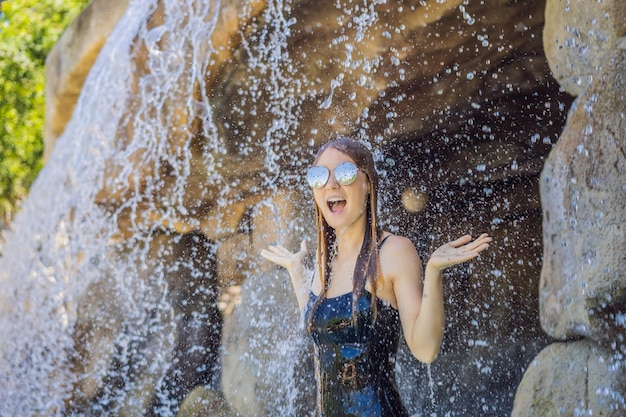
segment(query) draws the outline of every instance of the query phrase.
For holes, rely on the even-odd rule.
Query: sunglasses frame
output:
[[[337,165],[332,171],[332,173],[336,181],[343,186],[349,185],[355,182],[359,171],[366,172],[361,168],[357,167],[353,162],[346,161]],[[319,189],[325,186],[330,178],[331,170],[324,166],[313,166],[308,168],[306,177],[308,186],[314,189]],[[337,174],[339,169],[339,177]]]

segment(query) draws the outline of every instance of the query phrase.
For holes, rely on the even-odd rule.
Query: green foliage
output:
[[[42,166],[44,113],[45,103],[44,91],[45,85],[45,59],[67,26],[88,4],[90,0],[0,0],[0,224],[10,221]]]

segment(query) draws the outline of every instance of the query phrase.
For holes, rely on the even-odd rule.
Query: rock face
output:
[[[623,209],[626,199],[623,189],[626,167],[624,139],[619,132],[625,125],[626,105],[620,92],[626,85],[626,39],[622,39],[607,55],[606,59],[590,88],[576,102],[558,144],[546,162],[542,176],[541,186],[544,216],[544,259],[540,289],[541,317],[543,329],[551,335],[560,339],[579,336],[589,337],[599,342],[609,343],[624,333],[624,329],[616,320],[616,314],[622,313],[626,300],[626,285],[623,279],[626,272],[625,253],[626,246]]]
[[[63,131],[72,114],[83,84],[90,69],[111,32],[128,6],[128,0],[116,0],[107,2],[95,1],[89,4],[81,14],[67,29],[55,47],[47,57],[46,68],[46,119],[44,136],[45,140],[45,150],[44,161],[48,160],[56,139]]]
[[[132,44],[132,97],[127,101],[113,141],[119,160],[108,159],[94,204],[115,214],[115,259],[124,257],[148,238],[144,256],[138,258],[136,280],[128,285],[154,297],[154,309],[138,313],[108,297],[118,289],[115,272],[93,283],[90,291],[75,300],[79,307],[72,329],[76,349],[71,358],[76,377],[65,405],[72,413],[89,415],[117,403],[120,415],[169,415],[180,408],[182,415],[195,415],[213,401],[215,415],[305,415],[315,408],[312,367],[287,279],[258,261],[258,250],[275,241],[294,247],[302,236],[313,242],[311,207],[300,176],[319,145],[335,133],[351,134],[371,144],[382,176],[381,199],[384,226],[413,240],[424,262],[437,246],[464,233],[490,232],[497,243],[479,260],[446,272],[447,324],[443,352],[430,369],[418,363],[401,347],[397,376],[404,400],[412,413],[458,416],[549,415],[572,410],[580,392],[607,393],[610,400],[591,395],[578,408],[606,415],[623,415],[624,292],[623,187],[624,169],[624,86],[623,13],[618,0],[606,1],[594,10],[595,1],[562,2],[547,0],[465,2],[460,0],[411,2],[261,1],[181,2],[162,0],[145,14],[145,27]],[[72,42],[62,40],[47,64],[80,81],[86,76],[100,37],[77,54]],[[573,59],[560,22],[569,17],[559,7],[582,17],[592,9],[596,20],[584,20],[584,33],[593,33],[595,56]],[[49,149],[68,118],[57,108],[77,91],[60,76],[49,79],[46,143]],[[217,313],[218,296],[234,285],[243,285],[242,304],[223,318]],[[565,377],[554,365],[574,366],[588,381],[560,383]],[[548,345],[552,338],[567,339],[574,335],[588,338],[580,342]],[[554,80],[543,51],[542,32],[552,71],[569,94]],[[615,372],[603,380],[602,358]],[[161,158],[149,158],[155,148],[166,150]],[[563,131],[572,99],[579,94]],[[94,0],[92,10],[110,2]],[[586,84],[597,65],[601,72]],[[130,326],[125,316],[139,314]],[[79,34],[78,22],[67,34]],[[147,331],[142,322],[156,323]],[[147,127],[134,122],[148,119]]]
[[[530,416],[585,415],[590,413],[611,416],[623,415],[623,394],[626,390],[620,357],[615,355],[614,349],[601,346],[588,339],[579,341],[566,343],[560,342],[549,345],[531,363],[516,394],[515,406],[512,416]]]
[[[596,2],[587,0],[577,1],[574,5],[570,1],[556,0],[547,0],[546,5],[546,23],[543,34],[544,49],[552,72],[561,85],[574,96],[578,96],[587,90],[593,83],[599,70],[603,67],[607,53],[612,51],[617,41],[626,34],[626,11],[619,0],[612,0]]]
[[[626,85],[626,13],[620,1],[606,1],[601,4],[591,1],[578,2],[579,7],[571,8],[567,2],[549,1],[547,7],[545,41],[548,60],[557,77],[571,93],[580,94],[570,111],[567,124],[556,146],[545,163],[540,182],[543,211],[543,231],[544,257],[539,289],[541,325],[550,336],[563,341],[551,345],[539,354],[525,374],[517,392],[513,416],[593,415],[622,416],[626,409],[626,371],[624,359],[626,352],[626,285],[623,279],[626,273],[625,206],[626,151],[625,130],[626,103],[624,93]],[[578,338],[582,340],[566,342]]]

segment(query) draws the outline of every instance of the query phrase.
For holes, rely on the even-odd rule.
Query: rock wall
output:
[[[48,56],[46,62],[46,101],[44,143],[44,161],[48,160],[56,139],[63,131],[73,112],[77,100],[86,77],[106,40],[128,6],[128,0],[115,0],[107,2],[92,1],[68,28]]]
[[[190,179],[183,200],[187,216],[163,219],[155,209],[141,211],[145,230],[165,230],[147,259],[154,266],[165,257],[172,262],[170,300],[174,300],[176,328],[191,329],[207,301],[181,284],[190,280],[176,268],[184,265],[191,249],[202,252],[204,276],[222,296],[230,286],[243,284],[242,304],[224,318],[221,369],[179,376],[193,364],[180,364],[181,353],[198,339],[222,330],[221,318],[212,317],[199,333],[158,346],[173,358],[166,383],[182,388],[172,400],[181,403],[181,416],[207,411],[206,404],[214,404],[215,415],[278,415],[282,409],[312,410],[312,368],[307,356],[295,309],[289,314],[289,283],[255,258],[261,247],[282,237],[288,246],[311,231],[306,204],[294,183],[317,146],[335,132],[354,134],[369,141],[376,153],[383,179],[382,196],[387,227],[413,239],[423,259],[437,246],[460,233],[490,231],[497,243],[482,260],[451,271],[446,275],[449,324],[441,357],[430,369],[417,363],[401,349],[399,383],[410,411],[430,414],[500,416],[506,414],[548,416],[567,410],[580,392],[620,393],[624,369],[617,354],[624,351],[623,228],[624,101],[619,88],[623,71],[621,42],[625,22],[617,0],[564,2],[536,0],[471,2],[434,0],[411,4],[399,1],[371,2],[371,8],[328,1],[293,1],[277,12],[279,3],[222,1],[210,41],[215,50],[203,86],[189,91],[182,87],[158,108],[174,125],[164,143],[192,154]],[[70,116],[70,105],[109,27],[77,51],[71,39],[87,39],[79,29],[96,26],[79,19],[49,57],[48,71],[64,69],[48,79],[47,153]],[[76,356],[75,369],[88,372],[109,359],[110,338],[123,336],[125,329],[98,325],[98,316],[116,314],[116,307],[82,299],[86,312],[77,318],[76,342],[94,347]],[[211,120],[224,144],[224,152],[211,151],[217,163],[211,167],[232,187],[226,191],[211,181],[205,157],[207,119],[190,120],[183,104],[189,96],[209,100],[215,112]],[[90,377],[75,386],[71,402],[76,413],[99,402],[103,384],[120,382],[109,374]],[[288,181],[272,196],[255,186],[268,169],[262,157],[270,137],[279,151],[275,163]],[[587,362],[591,384],[569,386],[555,401],[548,394],[562,377],[550,365],[584,366]],[[154,49],[136,43],[134,84],[152,75],[149,62]],[[146,389],[130,398],[145,408],[161,407],[149,385],[158,377],[147,372],[138,376]],[[130,159],[130,170],[138,183],[160,174],[137,154]],[[129,195],[104,187],[98,197],[100,204],[121,207]],[[138,213],[128,210],[119,217],[119,241],[133,240],[129,219]],[[169,16],[163,1],[147,20],[154,30]],[[163,174],[161,205],[175,186],[175,176]],[[135,134],[128,125],[119,125],[119,149]],[[271,49],[262,40],[283,34],[287,24],[289,36]],[[569,340],[574,334],[587,340],[555,344],[540,352],[553,338]],[[608,403],[601,398],[575,407],[592,410]],[[295,389],[284,389],[286,367],[299,371],[288,376]],[[214,353],[216,337],[207,337],[204,354]],[[602,386],[602,363],[615,363]],[[82,18],[96,22],[104,14],[84,14]],[[563,129],[572,100],[570,94],[579,96]],[[129,121],[136,114],[137,103],[129,103]],[[94,10],[111,2],[96,0],[89,6]],[[286,353],[300,362],[280,363]],[[620,410],[619,396],[607,409]],[[229,202],[227,209],[216,204],[219,198]],[[151,47],[166,49],[166,40]],[[183,56],[198,52],[182,48]],[[576,360],[563,356],[574,350]],[[221,374],[221,388],[213,382]],[[263,64],[278,61],[278,68]],[[104,176],[115,177],[115,168]]]
[[[540,182],[543,217],[544,258],[539,289],[541,322],[544,331],[559,341],[549,346],[534,359],[517,391],[513,416],[597,415],[623,416],[626,411],[626,321],[626,285],[624,279],[626,272],[625,208],[626,148],[626,93],[626,12],[621,1],[580,1],[572,8],[570,2],[552,0],[547,3],[544,35],[547,57],[555,76],[569,92],[578,96],[570,111],[567,124],[556,146],[545,163]]]

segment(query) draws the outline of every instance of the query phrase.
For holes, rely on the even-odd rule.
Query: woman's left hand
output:
[[[487,234],[483,234],[473,241],[471,235],[466,235],[454,241],[448,243],[435,250],[427,263],[427,268],[432,268],[440,271],[451,266],[465,262],[476,257],[484,250],[488,248],[492,238]]]

